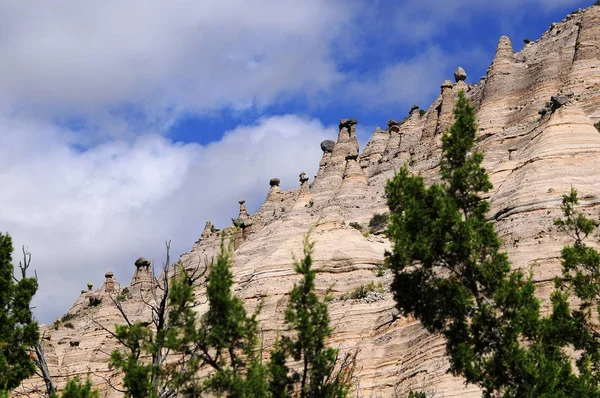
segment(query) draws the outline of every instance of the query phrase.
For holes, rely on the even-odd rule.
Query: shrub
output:
[[[73,314],[68,314],[68,313],[62,316],[60,321],[64,323],[65,322],[67,322],[71,320],[75,317]]]
[[[357,222],[351,222],[350,221],[349,226],[360,231],[361,229],[362,231],[362,225]]]
[[[598,131],[600,132],[600,121],[598,121],[598,122],[594,124],[594,126],[597,130]],[[596,4],[599,5],[600,5],[600,4]],[[600,1],[600,0],[597,0],[599,1]]]
[[[128,287],[124,287],[119,294],[116,299],[118,301],[123,301],[131,297],[130,291]]]
[[[94,297],[95,298],[91,298],[89,304],[90,306],[95,307],[100,305],[102,300],[100,298]]]
[[[427,112],[423,109],[421,109],[420,108],[419,113],[422,118],[426,113]]]
[[[389,214],[387,213],[375,213],[369,222],[369,227],[371,231],[371,233],[373,233],[381,231],[386,228],[387,225],[389,221]]]
[[[376,285],[373,280],[368,284],[364,285],[364,284],[358,287],[350,292],[343,295],[342,299],[346,300],[349,299],[354,299],[356,300],[365,298],[371,292],[376,292],[383,293],[384,291],[381,281]]]

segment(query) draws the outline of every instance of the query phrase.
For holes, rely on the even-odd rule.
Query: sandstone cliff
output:
[[[323,292],[331,286],[336,297],[329,306],[335,333],[330,344],[345,349],[360,349],[357,391],[363,397],[403,396],[411,389],[437,390],[438,396],[480,396],[478,389],[446,374],[443,340],[426,333],[415,320],[393,316],[393,297],[387,290],[392,279],[389,271],[377,273],[389,244],[382,235],[365,233],[372,214],[385,212],[384,183],[404,163],[431,182],[437,180],[441,133],[452,123],[452,110],[458,91],[463,89],[476,107],[479,126],[478,149],[485,153],[485,164],[495,188],[489,195],[492,218],[515,268],[533,268],[541,297],[548,297],[552,287],[551,279],[559,270],[558,252],[568,241],[552,227],[552,219],[559,216],[561,196],[575,185],[590,215],[600,211],[600,134],[593,125],[600,119],[600,7],[593,6],[552,25],[542,37],[515,54],[509,37],[501,37],[489,72],[476,84],[469,84],[461,67],[455,74],[455,81],[443,81],[439,98],[423,113],[415,106],[404,121],[389,121],[385,130],[377,129],[363,152],[359,153],[355,119],[341,120],[336,143],[325,142],[318,172],[312,181],[302,172],[297,190],[280,191],[278,178],[271,179],[264,204],[251,216],[242,201],[233,222],[241,228],[235,237],[235,267],[236,292],[252,310],[262,299],[265,303],[260,318],[267,348],[273,341],[277,329],[282,325],[287,293],[295,280],[290,254],[300,254],[302,237],[312,226],[319,289]],[[67,314],[68,321],[46,328],[43,341],[50,369],[60,388],[69,376],[92,374],[93,382],[110,396],[120,396],[108,388],[103,377],[110,377],[106,361],[117,344],[98,324],[111,328],[122,319],[107,294],[124,291],[109,273],[105,283],[99,290],[84,291]],[[150,268],[138,264],[136,273],[128,289],[131,298],[125,300],[125,309],[135,319],[148,318],[148,310],[139,298],[152,289]],[[208,222],[198,242],[179,260],[189,269],[196,267],[218,250],[219,236]],[[341,299],[342,294],[370,281],[381,282],[386,292],[359,300]],[[25,387],[44,386],[38,378],[24,382]],[[89,304],[94,297],[102,300],[96,307]],[[361,232],[348,224],[357,223],[365,228]],[[231,236],[231,226],[224,231]]]

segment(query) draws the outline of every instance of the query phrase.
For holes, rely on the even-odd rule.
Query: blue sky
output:
[[[548,28],[550,23],[560,20],[570,12],[586,5],[590,1],[550,2],[525,2],[517,7],[507,7],[504,11],[501,4],[475,7],[471,13],[463,9],[458,16],[413,39],[403,31],[400,20],[397,24],[389,16],[399,12],[396,7],[402,2],[386,1],[375,1],[375,6],[351,19],[351,29],[357,33],[353,44],[355,53],[348,54],[334,46],[332,50],[337,61],[337,68],[354,80],[377,80],[387,67],[417,60],[424,70],[434,72],[430,82],[421,82],[417,96],[400,96],[371,105],[362,101],[360,93],[354,93],[348,98],[344,98],[344,85],[340,84],[320,98],[307,98],[303,91],[286,96],[264,108],[251,106],[243,112],[232,112],[228,108],[212,115],[186,114],[167,130],[168,136],[177,141],[207,143],[221,138],[223,132],[241,124],[251,123],[259,116],[293,113],[317,118],[327,125],[333,125],[342,117],[357,117],[362,125],[369,126],[385,125],[387,119],[404,117],[414,102],[421,101],[420,106],[426,107],[433,102],[438,93],[439,77],[450,78],[455,67],[461,64],[468,72],[470,82],[478,82],[491,62],[498,39],[502,34],[511,37],[516,52],[524,46],[523,38],[536,39]],[[442,64],[437,68],[419,59],[426,51],[440,51]],[[415,7],[412,17],[431,20],[431,7]],[[403,85],[402,80],[388,82],[395,85]],[[289,55],[293,58],[293,47],[289,47]]]
[[[237,215],[238,199],[246,199],[251,212],[264,201],[270,177],[280,177],[284,188],[296,187],[301,170],[313,176],[320,158],[320,140],[335,139],[339,118],[357,117],[363,145],[377,125],[383,127],[388,119],[402,119],[414,103],[427,108],[438,95],[440,85],[460,65],[466,69],[469,81],[478,82],[491,62],[500,35],[510,36],[517,51],[525,38],[535,40],[550,26],[578,8],[588,6],[593,0],[457,0],[450,2],[435,0],[370,1],[352,0],[218,0],[165,2],[145,0],[95,2],[84,0],[30,6],[24,2],[0,1],[0,181],[0,230],[12,233],[16,247],[27,245],[41,281],[35,309],[41,322],[50,322],[69,308],[88,281],[100,286],[105,272],[112,270],[118,280],[128,285],[136,257],[145,256],[160,264],[164,256],[162,242],[171,238],[175,256],[192,248],[208,218],[221,228]]]

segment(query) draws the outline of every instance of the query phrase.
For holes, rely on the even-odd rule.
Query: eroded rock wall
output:
[[[381,235],[368,233],[367,225],[373,214],[387,211],[384,195],[385,181],[404,165],[425,177],[430,184],[438,179],[438,164],[441,151],[441,133],[452,124],[452,108],[459,90],[463,90],[476,106],[479,129],[477,148],[485,154],[485,164],[495,188],[487,195],[491,203],[490,215],[515,268],[533,268],[541,297],[547,298],[559,266],[559,251],[568,241],[552,227],[552,219],[560,215],[561,195],[576,186],[588,213],[597,214],[600,210],[600,134],[593,125],[600,120],[600,7],[592,7],[551,26],[538,41],[527,44],[521,52],[514,53],[509,37],[501,38],[491,67],[478,84],[468,84],[465,70],[456,70],[455,82],[443,81],[440,96],[423,114],[414,106],[406,121],[390,121],[386,130],[376,130],[363,153],[359,155],[355,119],[342,119],[336,143],[324,142],[319,170],[312,184],[301,174],[298,188],[287,192],[280,191],[278,179],[272,178],[264,205],[251,216],[240,211],[237,234],[228,226],[226,235],[235,241],[234,272],[237,293],[252,311],[262,300],[264,306],[260,316],[267,350],[282,324],[288,293],[296,279],[291,255],[301,256],[302,237],[312,226],[319,292],[331,289],[336,298],[329,305],[334,334],[330,343],[344,350],[360,350],[357,391],[361,397],[403,396],[412,389],[435,390],[439,396],[454,397],[480,396],[479,390],[447,374],[443,340],[424,331],[415,320],[394,317],[389,271],[377,274],[390,243]],[[102,303],[91,307],[85,291],[69,312],[71,328],[63,324],[45,329],[44,345],[51,370],[60,388],[69,376],[84,375],[91,369],[94,382],[109,396],[120,396],[108,388],[102,377],[111,377],[106,361],[117,343],[103,327],[113,330],[114,324],[123,320],[103,286],[98,292]],[[201,267],[220,249],[219,233],[208,223],[199,241],[180,260],[186,269]],[[148,276],[138,269],[124,307],[134,320],[147,318],[150,312],[141,299]],[[370,281],[381,282],[385,292],[359,300],[344,300],[340,296]],[[123,294],[123,288],[109,281],[110,289]],[[29,380],[25,386],[44,385],[38,380]],[[360,224],[362,231],[349,225]],[[204,294],[200,285],[198,295]]]

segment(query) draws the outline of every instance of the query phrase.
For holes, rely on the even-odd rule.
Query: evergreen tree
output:
[[[314,244],[309,241],[308,234],[304,239],[304,257],[300,260],[295,260],[294,265],[295,271],[302,276],[302,280],[293,287],[285,314],[285,320],[290,329],[295,332],[295,336],[287,336],[281,337],[271,355],[270,370],[271,374],[270,389],[272,397],[289,397],[291,392],[296,392],[302,398],[308,397],[339,398],[346,397],[351,387],[351,380],[354,368],[355,355],[348,354],[342,362],[338,364],[338,350],[327,346],[327,341],[333,330],[330,326],[327,304],[319,300],[315,290],[315,281],[316,273],[312,268],[312,253]],[[296,361],[301,361],[302,365],[299,371],[291,371],[286,365],[286,356],[290,356]]]
[[[169,397],[179,394],[186,396],[201,396],[206,393],[222,396],[245,398],[290,397],[297,391],[300,397],[345,398],[350,390],[356,355],[347,354],[342,361],[338,361],[338,351],[325,345],[331,333],[327,305],[319,300],[315,292],[315,273],[312,269],[312,244],[305,239],[303,260],[295,262],[295,269],[304,279],[292,289],[286,315],[286,322],[296,335],[279,339],[268,363],[263,365],[257,318],[260,308],[249,316],[242,300],[233,294],[233,277],[231,269],[231,248],[222,237],[220,253],[210,266],[206,284],[207,312],[198,318],[194,308],[196,304],[194,292],[198,278],[192,278],[184,272],[163,287],[168,290],[168,306],[153,306],[155,313],[161,313],[160,308],[168,308],[164,322],[142,323],[130,323],[122,307],[118,306],[127,321],[127,325],[117,325],[115,336],[126,349],[113,352],[110,365],[124,373],[123,386],[127,395],[133,397]],[[178,359],[175,365],[157,360],[157,352],[167,349]],[[303,367],[299,372],[291,371],[287,365],[288,359],[303,360]],[[197,377],[200,366],[210,366],[213,371],[201,381]]]
[[[490,190],[492,186],[482,165],[483,155],[473,149],[477,131],[473,108],[460,91],[454,112],[455,124],[442,136],[441,183],[426,187],[422,177],[411,176],[405,166],[388,184],[386,190],[391,216],[388,234],[393,244],[393,252],[388,254],[387,260],[394,272],[393,293],[399,309],[404,315],[413,314],[430,332],[441,333],[445,338],[451,373],[463,376],[466,382],[476,384],[483,388],[485,396],[525,397],[552,396],[594,396],[598,391],[583,379],[576,376],[563,349],[569,341],[558,328],[564,309],[557,303],[554,317],[544,319],[540,317],[539,302],[534,296],[535,287],[530,277],[519,271],[512,271],[506,254],[500,251],[500,242],[490,221],[485,218],[490,206],[479,195]]]
[[[562,207],[564,218],[555,219],[555,225],[570,236],[573,240],[573,244],[564,247],[561,253],[562,275],[554,280],[558,289],[552,296],[555,312],[562,315],[555,320],[563,338],[572,342],[573,346],[580,354],[577,360],[578,371],[584,381],[597,387],[600,383],[600,332],[598,328],[600,304],[600,253],[595,249],[587,245],[586,241],[598,226],[598,222],[587,217],[575,209],[579,202],[576,189],[572,188],[568,195],[563,195]],[[570,308],[569,299],[575,297],[577,304],[575,311]]]
[[[83,385],[79,377],[75,377],[75,378],[68,380],[64,390],[60,396],[60,398],[99,398],[99,392],[92,388],[91,380],[87,379]],[[58,398],[58,395],[53,395],[54,398]]]
[[[109,364],[111,368],[119,370],[123,373],[123,387],[127,396],[138,398],[154,397],[159,398],[173,397],[179,393],[192,394],[198,387],[197,372],[200,365],[199,348],[195,347],[196,329],[196,314],[193,308],[196,304],[193,291],[195,283],[202,278],[206,270],[187,273],[181,268],[176,276],[170,274],[170,242],[166,242],[167,258],[163,268],[163,277],[161,281],[153,277],[156,291],[152,296],[153,300],[141,299],[152,310],[152,322],[131,322],[117,297],[114,301],[127,324],[116,326],[113,336],[122,344],[123,348],[112,353]]]
[[[32,298],[37,290],[38,284],[36,278],[30,278],[25,275],[26,268],[21,267],[22,274],[19,280],[14,277],[12,259],[13,246],[11,237],[7,234],[0,233],[0,390],[10,391],[19,386],[23,380],[33,375],[35,371],[35,365],[29,354],[29,350],[39,339],[38,325],[33,320],[30,305]]]
[[[260,308],[249,317],[246,311],[243,302],[240,298],[234,296],[232,291],[233,283],[233,278],[231,270],[231,247],[226,245],[223,237],[221,244],[221,250],[215,262],[211,265],[206,288],[209,309],[202,317],[197,339],[203,354],[203,360],[214,368],[215,372],[205,381],[205,387],[210,391],[217,394],[223,394],[230,397],[254,397],[259,398],[268,396],[268,389],[266,381],[266,369],[262,362],[258,332],[258,323],[257,318]]]

